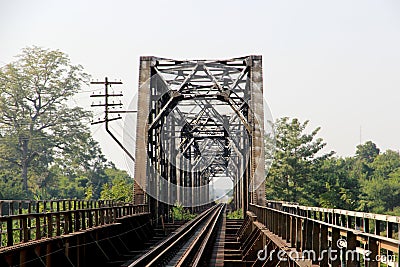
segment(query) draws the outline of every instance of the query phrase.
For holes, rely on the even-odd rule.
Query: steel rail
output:
[[[198,230],[199,226],[206,221],[208,224],[207,218],[214,217],[215,211],[219,211],[223,205],[216,205],[205,211],[199,215],[194,219],[181,227],[177,230],[169,237],[159,244],[128,265],[128,267],[139,266],[155,266],[165,264],[176,252],[180,250],[187,240]]]
[[[211,244],[213,235],[217,229],[218,222],[224,209],[224,205],[217,209],[214,213],[210,219],[207,222],[205,226],[201,231],[201,233],[195,238],[176,265],[177,266],[201,266],[201,260],[204,259],[205,254],[207,246]]]

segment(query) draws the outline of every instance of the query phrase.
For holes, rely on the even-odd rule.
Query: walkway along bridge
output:
[[[133,161],[135,182],[132,204],[112,201],[80,201],[74,200],[30,201],[0,201],[0,266],[399,266],[399,217],[342,210],[300,206],[295,203],[266,201],[264,188],[266,156],[264,142],[267,125],[263,97],[261,55],[224,60],[172,60],[153,57],[142,57],[140,61],[139,87],[137,104],[135,157],[123,143],[116,140]],[[228,206],[219,202],[212,189],[219,180],[232,186],[233,202]],[[170,209],[177,202],[198,215],[192,221],[175,221]],[[105,84],[105,121],[107,132],[109,122],[113,120],[108,90],[110,83],[106,78]],[[245,215],[243,219],[226,219],[226,209],[241,209]]]

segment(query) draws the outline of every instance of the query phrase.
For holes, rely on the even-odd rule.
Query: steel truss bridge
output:
[[[212,201],[209,184],[215,177],[228,177],[234,186],[235,207],[246,211],[249,203],[265,205],[264,166],[264,123],[262,66],[261,55],[226,60],[197,60],[181,61],[150,57],[142,57],[140,63],[139,89],[138,102],[135,176],[137,183],[134,194],[134,201],[138,204],[149,203],[152,214],[164,215],[170,210],[170,206],[178,202],[188,207],[199,207]]]
[[[265,166],[269,156],[271,144],[265,144],[267,129],[263,93],[262,56],[249,56],[225,60],[175,60],[153,57],[141,57],[137,108],[135,157],[120,141],[113,137],[135,163],[133,202],[61,200],[40,201],[0,200],[0,266],[292,266],[399,266],[400,239],[400,217],[334,209],[301,206],[296,203],[267,201],[265,195]],[[217,198],[213,191],[213,185],[222,180],[231,185],[233,201],[228,205],[222,203],[216,204]],[[191,220],[175,220],[171,210],[178,203],[197,215]],[[109,82],[106,78],[104,98],[106,130],[112,118],[108,89]],[[227,219],[226,210],[243,210],[244,219]]]

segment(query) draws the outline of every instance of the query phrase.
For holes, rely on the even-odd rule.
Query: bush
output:
[[[196,214],[192,214],[188,209],[185,209],[181,203],[176,203],[172,209],[172,216],[174,220],[190,220],[196,217]]]
[[[242,209],[237,209],[239,210],[231,211],[227,214],[227,219],[243,219],[243,214]]]

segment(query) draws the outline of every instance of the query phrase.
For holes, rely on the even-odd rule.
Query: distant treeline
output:
[[[276,150],[271,168],[266,178],[266,195],[267,199],[283,200],[297,202],[306,205],[380,213],[400,215],[400,156],[398,152],[391,150],[381,152],[374,142],[369,141],[356,147],[356,154],[352,157],[335,157],[333,152],[322,154],[321,149],[326,145],[321,138],[317,138],[318,128],[309,133],[305,131],[308,121],[303,123],[296,119],[283,118],[277,120],[275,124]]]

